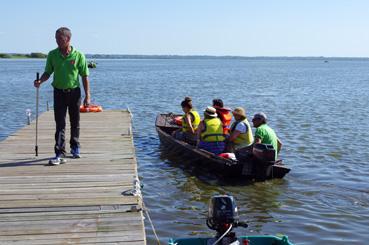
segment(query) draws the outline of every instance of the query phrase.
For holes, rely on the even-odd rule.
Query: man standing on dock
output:
[[[89,72],[85,56],[70,44],[71,36],[71,30],[65,27],[61,27],[56,32],[55,36],[58,47],[48,53],[45,69],[45,71],[39,80],[34,80],[34,86],[38,88],[45,81],[54,73],[52,85],[54,88],[54,116],[56,124],[55,141],[55,157],[49,160],[49,164],[54,165],[65,163],[65,137],[66,115],[67,109],[69,114],[71,129],[70,147],[73,158],[80,158],[80,145],[79,141],[80,125],[80,116],[81,92],[79,78],[81,75],[85,94],[84,105],[88,106],[90,102],[89,80],[88,78]]]

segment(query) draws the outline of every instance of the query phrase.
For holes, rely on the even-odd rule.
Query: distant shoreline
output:
[[[343,59],[364,60],[368,60],[369,57],[335,57],[313,56],[229,56],[197,55],[135,55],[113,54],[86,54],[86,59],[228,59],[251,60],[284,60],[288,59],[297,60],[336,60]],[[23,59],[42,58],[46,58],[47,56],[46,54],[40,53],[20,54],[22,53],[0,53],[0,59]]]
[[[228,59],[251,60],[284,60],[288,59],[297,60],[322,60],[345,59],[349,59],[368,60],[369,57],[335,57],[313,56],[230,56],[224,55],[226,56],[206,55],[130,55],[108,54],[86,54],[86,59]]]
[[[37,52],[34,52],[29,54],[15,53],[0,53],[0,58],[7,59],[20,59],[37,58],[45,58],[48,56],[45,54]]]

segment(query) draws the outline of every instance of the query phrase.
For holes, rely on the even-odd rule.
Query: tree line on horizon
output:
[[[39,52],[33,52],[29,54],[10,53],[0,53],[0,58],[46,58],[47,56],[46,54]]]

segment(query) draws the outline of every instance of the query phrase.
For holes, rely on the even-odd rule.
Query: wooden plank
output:
[[[35,213],[42,213],[46,210],[49,212],[61,212],[82,211],[84,212],[89,211],[98,211],[119,210],[123,210],[126,212],[133,212],[133,208],[136,210],[140,211],[140,209],[139,205],[126,205],[122,204],[124,205],[110,205],[88,206],[83,206],[61,207],[62,206],[54,207],[47,207],[47,209],[44,208],[46,207],[37,208],[39,207],[18,208],[0,209],[0,214],[14,214]]]
[[[140,197],[124,195],[136,187],[132,184],[137,177],[137,165],[133,143],[130,114],[125,111],[107,111],[100,113],[93,113],[81,114],[81,131],[82,159],[67,158],[68,163],[58,166],[50,166],[46,163],[53,154],[54,135],[55,125],[52,111],[41,114],[39,118],[39,133],[38,137],[39,157],[34,157],[35,129],[35,122],[17,131],[0,143],[0,244],[142,244],[146,244]],[[69,124],[67,118],[66,135],[66,141],[69,142]]]
[[[135,224],[139,225],[141,221],[137,215],[129,215],[120,213],[119,215],[110,216],[96,215],[92,217],[88,217],[80,216],[79,218],[75,218],[67,216],[63,219],[56,219],[34,220],[26,220],[16,221],[0,222],[0,226],[1,232],[14,232],[23,231],[24,226],[28,226],[28,231],[32,231],[32,229],[38,229],[41,227],[53,226],[58,227],[62,225],[67,227],[71,224],[79,224],[82,228],[86,225],[80,225],[81,223],[88,224],[91,226],[102,225],[122,225],[127,226]],[[41,232],[48,232],[46,228],[46,230]],[[98,222],[96,222],[96,218],[98,218]]]
[[[15,189],[33,189],[31,190],[40,189],[45,189],[66,188],[70,188],[91,187],[91,188],[98,187],[112,187],[127,186],[127,185],[132,187],[132,181],[123,180],[122,181],[100,182],[81,182],[76,185],[76,183],[49,183],[46,185],[43,183],[32,183],[16,184],[18,183],[12,184],[14,183],[6,184],[2,184],[1,187],[2,190],[7,190],[12,188]]]
[[[92,237],[75,237],[74,233],[65,234],[64,236],[52,236],[50,235],[45,238],[41,237],[41,239],[33,239],[35,238],[27,239],[24,235],[22,240],[15,239],[2,241],[2,244],[9,244],[24,245],[24,240],[28,239],[27,240],[27,245],[39,245],[62,244],[142,244],[145,242],[142,240],[138,240],[139,234],[135,234],[129,231],[124,231],[120,233],[115,232],[116,236],[113,236],[114,233],[109,233],[108,232],[109,236],[102,236],[104,237],[99,236],[93,237],[94,233],[84,233],[89,235]]]
[[[97,217],[104,216],[108,217],[120,215],[125,215],[126,217],[133,216],[137,217],[137,214],[133,212],[127,212],[127,210],[130,210],[130,206],[126,205],[127,209],[121,208],[122,209],[100,210],[79,210],[69,211],[47,212],[46,211],[40,212],[16,213],[0,213],[0,222],[18,221],[27,220],[38,220],[59,219],[77,219],[93,217]]]
[[[38,200],[40,201],[51,200],[72,199],[82,199],[97,198],[95,199],[104,198],[114,198],[118,196],[122,195],[122,189],[114,191],[108,190],[102,191],[97,191],[70,193],[68,190],[68,193],[39,193],[42,191],[37,191],[37,193],[25,194],[17,192],[9,194],[1,194],[1,198],[2,202],[5,201],[17,201],[21,200],[26,201],[34,201]],[[125,191],[129,191],[131,189],[127,188]],[[127,198],[122,198],[125,199]],[[0,206],[1,208],[1,203]]]
[[[24,229],[21,231],[16,230],[14,227],[2,227],[0,231],[0,236],[17,235],[49,234],[64,233],[71,233],[94,232],[109,232],[126,231],[135,232],[139,230],[141,226],[141,222],[134,223],[132,222],[127,224],[122,221],[113,223],[97,223],[96,219],[92,220],[80,221],[78,222],[61,224],[59,223],[36,226],[30,225],[28,229]]]

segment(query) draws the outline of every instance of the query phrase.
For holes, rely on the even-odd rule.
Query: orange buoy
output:
[[[90,105],[86,107],[83,105],[81,105],[80,108],[80,112],[84,113],[87,112],[101,112],[103,111],[102,106],[96,105]]]
[[[182,126],[182,120],[183,116],[176,116],[174,119],[175,124],[179,126]]]
[[[236,159],[235,154],[233,153],[222,153],[217,156],[227,159],[237,160]]]

